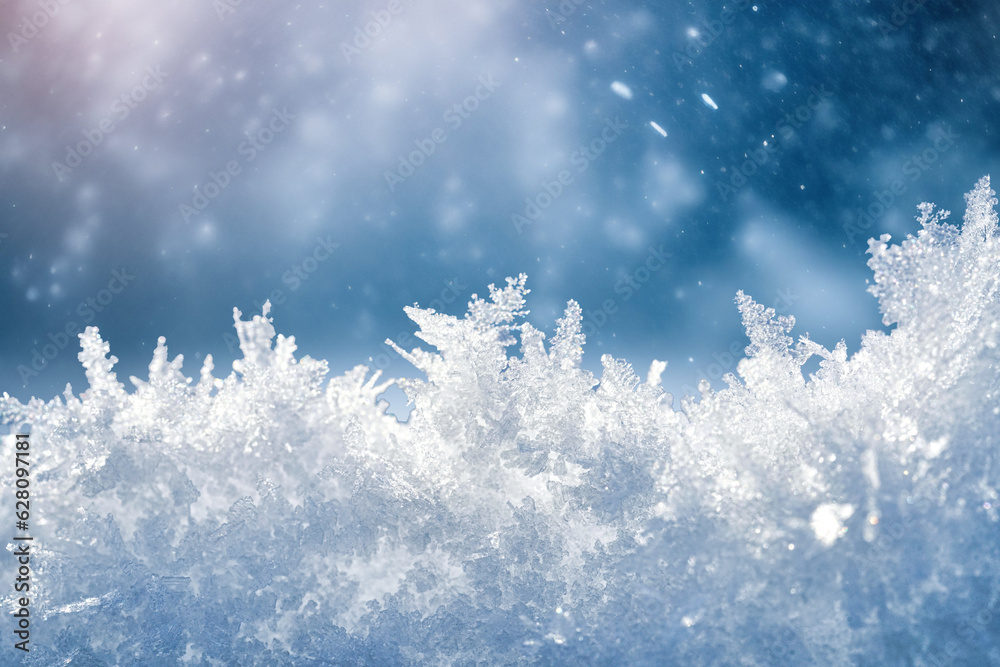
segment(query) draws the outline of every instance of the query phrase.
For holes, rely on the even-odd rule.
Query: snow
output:
[[[817,508],[813,513],[810,523],[817,539],[825,546],[830,547],[845,531],[844,522],[852,516],[855,510],[854,506],[847,504],[825,503]]]
[[[133,377],[131,393],[116,378],[110,347],[92,326],[79,337],[88,390],[24,404],[3,395],[0,414],[13,431],[32,433],[33,509],[38,586],[33,610],[43,631],[23,664],[554,664],[1000,664],[1000,551],[998,502],[1000,437],[1000,254],[994,193],[985,177],[969,195],[961,230],[929,204],[920,206],[920,232],[893,246],[887,236],[870,242],[871,290],[891,331],[868,331],[853,356],[843,341],[831,350],[793,332],[795,321],[739,292],[736,301],[749,337],[746,354],[719,389],[703,383],[698,396],[675,401],[660,385],[665,362],[653,361],[644,383],[628,363],[604,355],[600,379],[582,368],[581,306],[571,300],[551,339],[524,320],[529,294],[523,274],[472,299],[464,318],[413,307],[404,309],[431,350],[395,348],[423,374],[419,379],[384,380],[361,366],[327,381],[327,362],[296,356],[295,340],[276,333],[267,305],[248,321],[233,311],[242,357],[226,377],[216,378],[210,356],[194,381],[160,338],[145,381]],[[416,405],[408,424],[400,424],[375,400],[395,381]],[[0,521],[12,526],[13,503],[2,504]],[[820,369],[806,378],[801,367],[817,355]],[[5,437],[0,454],[13,461],[13,438]]]
[[[613,92],[624,99],[629,100],[633,99],[633,93],[630,87],[620,81],[615,80],[611,85],[611,88]]]

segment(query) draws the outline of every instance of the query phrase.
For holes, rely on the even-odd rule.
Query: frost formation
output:
[[[243,357],[225,379],[215,378],[210,357],[193,383],[160,339],[145,381],[131,378],[136,390],[129,394],[113,373],[114,358],[94,327],[80,335],[89,390],[24,405],[4,395],[0,416],[15,431],[33,433],[33,515],[36,519],[37,645],[22,664],[150,665],[493,664],[875,665],[1000,664],[1000,297],[1000,252],[994,194],[986,177],[972,191],[961,232],[929,204],[920,206],[922,231],[891,247],[888,235],[870,242],[872,287],[891,332],[867,331],[856,354],[788,336],[794,324],[741,293],[736,298],[751,343],[726,387],[683,399],[680,412],[659,385],[662,361],[641,381],[628,363],[605,356],[600,381],[582,368],[581,308],[571,300],[552,340],[524,321],[525,276],[470,302],[465,318],[407,307],[421,339],[438,350],[400,351],[427,379],[397,381],[417,406],[408,424],[398,424],[375,399],[389,385],[359,366],[325,384],[327,362],[295,357],[294,338],[276,335],[267,311],[245,322],[233,311]],[[800,368],[814,354],[821,358],[819,371],[805,379]],[[13,502],[3,502],[0,525],[13,525]],[[2,459],[13,461],[13,438],[3,438]]]

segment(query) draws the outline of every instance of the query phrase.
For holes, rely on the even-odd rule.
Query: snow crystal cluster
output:
[[[869,331],[855,354],[789,336],[795,322],[739,293],[737,301],[749,338],[746,357],[720,388],[703,385],[677,409],[659,384],[660,361],[643,382],[627,363],[604,356],[601,379],[582,369],[581,309],[570,301],[551,341],[525,321],[525,276],[472,300],[464,318],[408,307],[428,350],[400,351],[424,376],[398,382],[416,405],[409,423],[399,424],[376,399],[388,387],[361,367],[326,382],[327,363],[295,355],[294,339],[275,334],[267,309],[247,322],[233,314],[243,356],[225,379],[215,378],[210,357],[194,383],[160,340],[145,380],[128,393],[111,370],[116,361],[94,327],[80,335],[89,389],[47,402],[0,400],[0,417],[15,432],[31,432],[37,577],[35,645],[22,664],[155,665],[489,664],[878,665],[1000,664],[1000,252],[994,194],[986,177],[972,191],[961,231],[928,203],[920,207],[921,232],[892,247],[887,236],[870,241],[872,288],[892,333]],[[0,503],[0,525],[13,525],[13,502]],[[801,366],[817,354],[820,370],[805,378]],[[14,460],[12,435],[3,440],[2,460]]]

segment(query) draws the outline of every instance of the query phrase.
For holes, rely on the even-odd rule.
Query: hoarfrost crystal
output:
[[[920,206],[921,232],[892,247],[887,236],[869,242],[875,294],[892,333],[868,331],[855,355],[790,335],[795,323],[739,293],[737,303],[749,336],[747,355],[721,389],[682,399],[680,412],[659,384],[665,364],[656,360],[642,382],[629,364],[604,356],[601,379],[582,369],[581,308],[570,301],[552,339],[523,321],[528,292],[523,274],[471,301],[465,318],[407,307],[421,339],[438,350],[399,350],[425,377],[397,381],[416,405],[409,424],[398,424],[375,399],[394,381],[368,376],[363,365],[325,383],[327,363],[296,355],[295,339],[275,334],[267,307],[248,321],[233,313],[243,357],[222,380],[207,357],[197,382],[187,378],[160,338],[146,379],[128,393],[112,371],[116,360],[94,327],[80,336],[89,390],[24,405],[4,395],[0,410],[14,431],[31,430],[35,444],[33,510],[42,520],[37,537],[39,637],[25,664],[385,664],[639,663],[820,665],[964,662],[1000,665],[1000,416],[1000,261],[994,193],[985,177],[971,194],[961,232],[928,204]],[[819,371],[805,379],[801,366],[817,354]],[[12,503],[3,503],[0,520],[11,526]],[[4,460],[13,460],[13,438],[2,445]]]

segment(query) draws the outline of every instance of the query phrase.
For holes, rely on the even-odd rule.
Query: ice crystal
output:
[[[571,300],[548,346],[543,332],[524,322],[527,291],[523,275],[471,301],[464,319],[414,307],[405,310],[433,350],[398,350],[424,377],[397,381],[416,406],[409,423],[399,425],[376,400],[390,383],[360,366],[326,383],[327,363],[295,355],[295,339],[275,334],[267,306],[248,322],[233,312],[243,357],[225,379],[215,379],[210,356],[194,383],[159,339],[146,379],[128,393],[112,371],[116,360],[94,327],[80,335],[89,389],[23,405],[5,395],[0,410],[15,432],[32,432],[38,633],[24,664],[611,664],[1000,664],[1000,460],[1000,259],[994,193],[985,177],[970,195],[961,232],[928,204],[920,206],[921,232],[892,247],[887,236],[869,242],[875,294],[891,332],[869,331],[852,357],[843,341],[831,351],[804,337],[792,344],[793,317],[778,317],[740,292],[737,299],[750,343],[727,387],[683,399],[680,412],[659,384],[665,363],[655,360],[644,383],[627,363],[605,356],[600,379],[582,368],[581,307]],[[816,354],[820,370],[806,379],[801,367]],[[12,503],[2,504],[0,520],[12,525]],[[4,460],[13,460],[13,438],[2,445]]]

